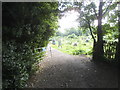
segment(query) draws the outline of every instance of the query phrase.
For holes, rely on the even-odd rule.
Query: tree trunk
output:
[[[102,0],[100,0],[99,9],[98,22],[97,35],[97,41],[98,42],[94,43],[93,52],[93,60],[102,60],[104,56],[103,43],[103,36],[102,32],[103,34],[102,29],[102,8],[103,4]]]
[[[120,9],[120,3],[118,3],[118,11],[119,9],[118,14],[118,31],[119,31],[118,44],[117,45],[115,58],[117,61],[118,63],[120,60],[120,12],[119,7]]]

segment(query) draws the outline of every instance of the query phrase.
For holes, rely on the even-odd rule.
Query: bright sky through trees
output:
[[[65,33],[65,29],[68,29],[74,27],[78,27],[79,23],[77,20],[79,15],[79,13],[73,10],[71,11],[66,12],[64,16],[60,19],[59,20],[59,26],[60,26],[59,30],[63,33]]]
[[[77,11],[73,10],[71,11],[69,11],[63,14],[65,15],[60,19],[59,20],[59,24],[60,28],[58,29],[63,33],[65,33],[65,30],[73,27],[73,28],[77,28],[79,26],[79,22],[77,20],[79,16],[79,13]],[[96,25],[97,27],[98,22],[96,19],[94,22],[95,27]],[[106,19],[103,19],[102,23],[103,22],[104,25],[106,23]]]
[[[59,30],[63,33],[65,33],[65,30],[73,27],[73,28],[77,28],[79,26],[79,22],[77,20],[79,16],[79,13],[77,11],[73,10],[71,11],[65,12],[63,17],[57,21],[59,21],[59,26],[61,27],[57,30]],[[106,22],[107,24],[107,18],[103,18],[102,20],[102,24],[103,26]],[[96,9],[98,10],[99,5],[99,1],[95,0],[94,1],[97,7]],[[96,19],[94,22],[94,26],[97,26],[98,25],[98,21]],[[86,0],[85,3],[86,4],[90,4],[91,2],[91,0]],[[75,0],[71,0],[71,2],[73,1]],[[116,0],[112,0],[114,1]],[[105,0],[103,0],[103,1],[104,1]],[[108,0],[108,2],[109,2],[109,1]]]

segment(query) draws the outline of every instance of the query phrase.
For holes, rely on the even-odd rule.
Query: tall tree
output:
[[[105,4],[106,3],[102,1],[104,0],[100,0],[99,3],[99,7],[98,12],[97,14],[95,7],[94,9],[94,5],[93,3],[93,7],[92,7],[96,16],[96,17],[98,21],[97,34],[97,43],[96,41],[93,53],[93,60],[103,60],[104,55],[103,44],[103,36],[102,23],[102,19],[105,15],[110,9],[111,3],[113,2],[106,2],[109,3],[105,9],[103,9],[103,7]]]
[[[103,45],[103,37],[102,24],[102,17],[103,9],[102,11],[103,4],[103,0],[100,0],[99,5],[99,7],[98,16],[96,12],[95,13],[96,16],[98,21],[97,36],[97,43],[95,43],[95,45],[93,53],[93,60],[103,59],[101,58],[104,56]],[[94,7],[93,9],[95,9]]]
[[[87,9],[83,11],[83,13],[85,17],[84,18],[84,22],[85,20],[87,24],[91,34],[94,41],[93,52],[93,60],[103,60],[104,55],[103,44],[103,34],[102,25],[102,21],[103,17],[105,17],[107,12],[111,9],[110,8],[112,2],[106,2],[108,3],[104,2],[102,1],[104,0],[100,0],[99,2],[99,6],[97,11],[96,8],[96,6],[94,2],[90,2],[92,3],[88,5],[85,4],[85,8],[84,6],[85,9],[87,6]],[[93,33],[91,25],[91,22],[95,20],[96,19],[98,22],[97,29],[96,33],[97,31],[97,40],[95,40],[94,35],[91,33]],[[86,15],[86,10],[89,10],[87,14]],[[89,5],[91,7],[89,8],[88,7]],[[89,9],[92,8],[94,10]],[[94,15],[91,14],[95,13],[94,14]],[[92,19],[93,17],[94,19]],[[81,11],[81,8],[80,9]]]

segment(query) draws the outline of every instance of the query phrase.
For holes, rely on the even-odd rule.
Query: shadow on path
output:
[[[96,64],[93,62],[91,62],[90,58],[83,56],[75,56],[66,54],[61,52],[57,50],[52,48],[50,52],[49,48],[48,46],[47,52],[45,58],[41,62],[39,65],[40,66],[40,70],[29,80],[28,85],[31,88],[118,88],[118,73],[117,68],[106,64],[100,63]]]

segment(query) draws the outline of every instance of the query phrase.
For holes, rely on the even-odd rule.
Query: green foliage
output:
[[[68,35],[67,37],[70,38],[74,38],[78,37],[74,34],[70,34],[72,35]]]
[[[49,41],[49,38],[53,35],[54,35],[55,30],[57,27],[57,17],[58,5],[57,3],[35,2],[34,3],[32,2],[24,3],[26,2],[17,3],[19,2],[13,3],[9,3],[5,2],[7,3],[3,3],[3,10],[2,12],[3,16],[2,21],[3,19],[3,63],[2,65],[4,68],[2,73],[3,77],[3,88],[21,88],[25,87],[27,81],[31,73],[34,73],[37,69],[38,64],[40,60],[42,60],[43,55],[44,57],[44,52],[42,51],[42,47],[46,47]],[[40,48],[38,51],[37,48]]]
[[[39,52],[39,54],[37,55],[33,55],[37,53],[35,52],[34,54],[31,50],[30,46],[28,45],[27,44],[27,43],[22,44],[22,45],[17,43],[13,41],[5,43],[3,43],[3,64],[2,64],[4,67],[2,75],[3,73],[3,86],[4,88],[8,88],[12,87],[11,88],[19,87],[21,88],[22,86],[23,88],[26,83],[27,79],[28,79],[30,74],[35,70],[36,70],[35,66],[36,67],[35,63],[38,63],[39,59],[41,59],[41,56],[43,56],[43,52]],[[38,57],[40,58],[35,58]],[[8,73],[10,74],[7,74]]]
[[[85,51],[83,50],[75,50],[73,53],[73,55],[76,55],[85,54]]]
[[[88,36],[76,36],[76,39],[75,37],[69,38],[68,37],[72,35],[69,35],[64,37],[60,37],[58,38],[57,36],[56,39],[57,41],[59,38],[63,39],[62,40],[61,44],[62,42],[62,48],[61,48],[56,45],[52,45],[52,47],[57,49],[65,53],[73,55],[82,55],[80,54],[89,55],[87,56],[92,55],[92,48],[93,44],[92,46],[92,40],[90,38],[92,37]],[[77,43],[77,46],[72,45],[75,43]],[[86,39],[89,38],[88,42],[86,42]]]
[[[77,8],[77,9],[79,8],[78,12],[80,13],[79,19],[78,19],[80,24],[80,28],[81,29],[77,30],[77,34],[76,31],[76,29],[72,29],[66,30],[67,32],[65,34],[57,33],[60,34],[55,36],[65,36],[64,39],[67,36],[68,39],[65,40],[68,40],[66,44],[65,42],[62,49],[58,49],[60,50],[67,53],[71,54],[70,52],[74,52],[72,54],[76,54],[74,55],[81,54],[92,54],[92,50],[85,49],[83,45],[79,46],[80,47],[82,46],[82,48],[79,48],[73,47],[70,45],[68,44],[72,44],[71,41],[72,39],[75,40],[75,35],[78,36],[82,36],[84,32],[85,34],[86,32],[86,36],[89,36],[91,33],[91,35],[93,39],[96,44],[94,44],[95,48],[94,47],[95,54],[94,52],[94,57],[96,57],[96,60],[100,58],[102,59],[104,52],[103,48],[105,48],[104,44],[103,43],[107,42],[108,48],[111,47],[110,44],[108,44],[110,42],[116,42],[116,40],[119,44],[119,31],[117,30],[120,30],[119,27],[120,25],[116,25],[118,24],[119,12],[120,11],[116,9],[118,8],[116,8],[119,3],[115,1],[109,0],[111,1],[104,2],[100,2],[100,0],[98,1],[99,6],[97,8],[96,3],[98,2],[92,2],[91,0],[88,4],[86,1],[81,2],[83,3],[75,2],[73,3],[73,7]],[[98,21],[98,25],[96,27],[95,24],[96,26],[95,20],[96,20]],[[119,49],[114,49],[114,50],[118,51]],[[118,48],[119,48],[120,45],[117,45]],[[74,48],[76,50],[74,50],[70,48]],[[79,34],[78,32],[79,30],[80,32]],[[108,52],[112,52],[112,49],[111,51]],[[80,39],[79,42],[81,42]],[[116,45],[113,46],[116,47]],[[65,2],[64,5],[65,7]],[[118,55],[119,57],[119,52]],[[105,21],[107,22],[104,22]]]
[[[75,36],[88,35],[89,35],[89,31],[85,28],[77,27],[79,28],[70,28],[65,30],[65,33],[60,32],[60,30],[56,31],[56,36],[64,36],[62,37],[72,35],[74,34]]]
[[[93,48],[89,49],[85,48],[87,49],[82,50],[84,49],[78,50],[73,51],[73,55],[82,55],[80,54],[88,55],[92,55],[92,49]]]
[[[117,25],[113,26],[111,26],[108,24],[104,24],[102,27],[103,30],[104,40],[108,42],[110,41],[114,41],[113,42],[117,40],[118,36],[118,34],[119,34],[117,29]]]

